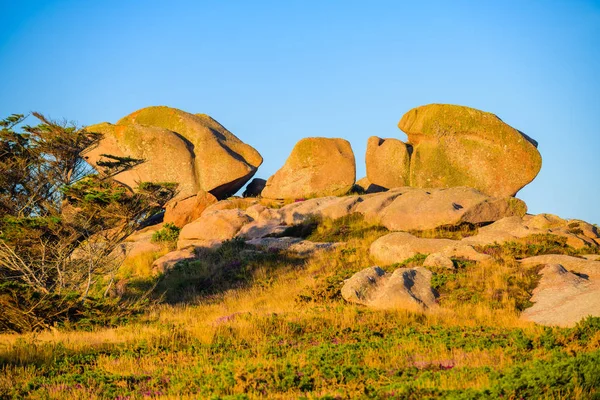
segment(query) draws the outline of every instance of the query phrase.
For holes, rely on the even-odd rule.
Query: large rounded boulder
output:
[[[105,134],[98,145],[87,152],[87,159],[94,168],[99,160],[106,160],[104,154],[145,160],[130,170],[119,173],[113,178],[133,188],[141,181],[178,183],[179,198],[186,198],[194,195],[201,190],[208,192],[218,198],[225,198],[237,192],[255,173],[262,162],[262,158],[256,150],[243,142],[212,118],[204,114],[192,114],[170,107],[159,106],[141,109],[119,120],[116,124],[104,123],[87,127],[89,131]]]
[[[408,135],[408,141],[413,147],[410,163],[410,187],[442,187],[469,186],[489,195],[498,197],[513,196],[523,187],[535,178],[541,167],[541,157],[535,141],[510,126],[493,114],[462,106],[442,104],[431,104],[412,109],[403,116],[397,126]]]
[[[367,177],[370,183],[387,189],[406,186],[409,186],[410,147],[398,139],[383,139],[376,136],[368,138],[366,156],[366,167]]]
[[[262,192],[262,197],[272,199],[295,199],[330,196],[337,196],[346,194],[354,186],[356,173],[355,158],[350,144],[347,140],[335,138],[325,138],[313,137],[300,140],[295,146],[283,167],[267,180],[266,186]]]

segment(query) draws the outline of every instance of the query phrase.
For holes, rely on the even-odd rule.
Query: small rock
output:
[[[249,197],[257,197],[261,195],[261,193],[265,187],[267,181],[264,179],[258,178],[254,178],[247,186],[242,195],[244,198]]]
[[[431,287],[431,281],[432,273],[423,267],[411,268],[402,268],[395,270],[392,274],[386,273],[379,267],[372,267],[361,271],[354,275],[344,283],[341,292],[344,299],[350,302],[364,305],[378,309],[404,309],[414,311],[423,311],[437,306],[436,301],[436,294]]]
[[[161,257],[154,261],[152,265],[152,269],[153,275],[161,274],[166,272],[178,263],[185,260],[192,260],[196,258],[195,252],[193,248],[185,248],[187,249],[177,250],[169,253]]]
[[[432,253],[424,260],[423,265],[425,267],[441,267],[450,269],[454,269],[454,264],[452,260],[448,257],[443,254],[439,253]]]

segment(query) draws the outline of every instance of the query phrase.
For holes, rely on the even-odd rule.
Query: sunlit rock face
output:
[[[237,192],[255,173],[262,162],[262,157],[255,149],[244,143],[215,120],[204,114],[193,114],[170,107],[159,106],[144,108],[124,117],[115,124],[103,123],[86,127],[89,131],[103,133],[104,137],[97,146],[89,150],[86,155],[88,162],[93,166],[107,154],[122,157],[131,157],[145,161],[129,170],[116,175],[114,179],[132,188],[136,187],[138,182],[174,182],[178,184],[178,198],[185,198],[195,195],[201,190],[210,193],[219,199],[225,198]]]
[[[540,170],[542,160],[535,141],[505,123],[493,114],[462,106],[442,104],[431,104],[412,109],[403,116],[398,125],[408,136],[408,144],[395,140],[369,139],[367,155],[367,168],[369,180],[374,184],[389,188],[403,184],[414,187],[443,188],[462,186],[473,187],[488,195],[498,197],[513,196],[523,187],[534,179]]]

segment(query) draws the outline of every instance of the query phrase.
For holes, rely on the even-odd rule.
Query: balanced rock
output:
[[[306,138],[299,141],[295,146],[283,167],[267,180],[266,186],[262,193],[262,197],[272,199],[299,199],[332,195],[337,196],[346,194],[354,185],[356,171],[354,155],[349,142],[343,139],[319,138]]]
[[[400,268],[391,273],[387,273],[378,267],[371,267],[357,273],[345,282],[341,290],[342,297],[347,301],[379,309],[405,309],[413,311],[422,311],[436,306],[436,294],[431,287],[431,281],[432,273],[423,267],[411,268]]]
[[[377,186],[389,189],[398,187],[409,186],[409,174],[410,154],[411,148],[401,141],[396,139],[384,139],[374,136],[368,139],[366,155],[366,168],[368,180],[373,184]]]
[[[87,127],[88,131],[105,134],[98,145],[89,149],[85,155],[88,162],[94,167],[100,169],[96,163],[102,160],[107,161],[105,155],[142,159],[142,163],[129,170],[115,175],[114,179],[132,188],[136,187],[139,182],[173,182],[178,183],[179,198],[183,199],[194,195],[202,189],[218,198],[225,198],[239,190],[255,173],[262,162],[262,158],[256,150],[243,142],[212,118],[204,114],[192,114],[173,108],[160,106],[141,109],[119,120],[117,124],[103,123]]]
[[[408,135],[408,141],[413,147],[410,163],[410,185],[416,187],[442,187],[469,186],[489,195],[498,197],[513,196],[524,186],[535,178],[541,167],[541,157],[537,149],[537,143],[519,131],[506,124],[495,115],[468,107],[444,104],[431,104],[412,109],[403,116],[397,126]]]

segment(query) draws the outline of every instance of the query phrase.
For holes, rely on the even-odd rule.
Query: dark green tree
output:
[[[126,157],[110,157],[111,161],[97,167],[103,172],[99,174],[84,161],[83,154],[98,143],[102,136],[71,124],[54,122],[37,113],[33,114],[41,122],[35,126],[23,125],[24,115],[13,115],[0,122],[0,305],[5,312],[0,315],[0,329],[21,331],[42,328],[66,318],[75,318],[73,310],[90,304],[107,293],[112,282],[110,278],[119,264],[117,248],[123,239],[161,210],[164,205],[175,193],[175,185],[143,183],[133,192],[109,178],[143,161]]]

